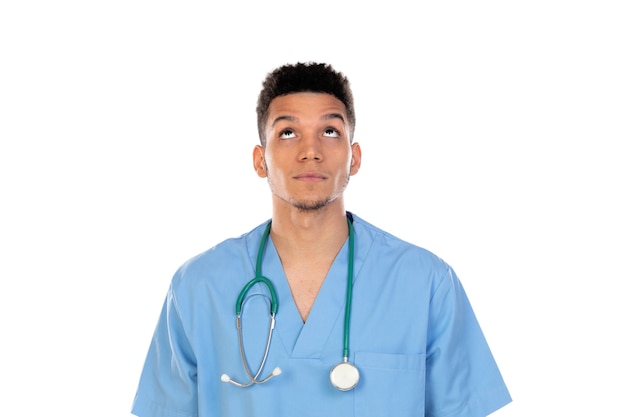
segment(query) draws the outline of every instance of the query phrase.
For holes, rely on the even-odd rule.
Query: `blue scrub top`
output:
[[[343,358],[343,332],[348,262],[348,244],[347,240],[329,271],[305,324],[297,310],[277,253],[270,238],[263,258],[262,275],[273,281],[279,302],[275,330],[261,379],[280,366],[282,374],[263,384],[242,388],[220,381],[223,373],[240,382],[248,382],[241,360],[235,323],[235,304],[241,289],[254,277],[257,253],[266,222],[239,238],[229,239],[186,262],[174,275],[147,356],[131,412],[139,417],[198,417],[221,416],[273,417],[314,416],[427,416],[484,417],[510,402],[511,398],[477,321],[461,284],[452,268],[431,252],[401,240],[352,215],[355,233],[354,275],[350,337],[350,360],[359,368],[361,379],[355,390],[345,392],[335,389],[329,379],[330,369]],[[263,355],[269,324],[269,292],[263,284],[256,284],[249,292],[242,313],[244,346],[251,371],[255,374]]]

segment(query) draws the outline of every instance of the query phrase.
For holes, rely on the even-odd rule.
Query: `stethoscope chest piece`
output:
[[[333,386],[339,390],[344,391],[352,390],[359,382],[360,376],[359,372],[356,366],[346,361],[339,363],[333,367],[330,373],[330,380]]]

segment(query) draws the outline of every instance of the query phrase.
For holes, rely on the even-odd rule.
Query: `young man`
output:
[[[394,237],[346,211],[343,194],[351,176],[359,171],[361,160],[360,144],[353,142],[355,115],[351,90],[347,79],[327,64],[301,63],[280,67],[267,76],[259,97],[257,111],[260,142],[253,152],[254,169],[260,177],[267,178],[272,195],[273,209],[272,218],[243,236],[223,242],[186,262],[174,275],[143,369],[132,412],[141,417],[280,416],[432,416],[483,417],[512,401],[462,287],[453,270],[434,254]]]

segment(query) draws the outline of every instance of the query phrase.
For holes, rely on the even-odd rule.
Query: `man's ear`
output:
[[[350,169],[350,174],[351,176],[356,174],[359,170],[361,165],[361,150],[360,145],[356,142],[351,145],[352,149],[352,155]]]
[[[265,154],[265,148],[260,145],[256,145],[253,151],[253,165],[255,170],[257,174],[260,178],[266,178],[267,176],[265,161],[264,152]]]

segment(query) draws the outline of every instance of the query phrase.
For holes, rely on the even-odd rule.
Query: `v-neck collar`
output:
[[[273,282],[276,290],[279,304],[276,320],[275,332],[287,352],[294,358],[319,358],[338,319],[342,324],[344,315],[348,265],[348,238],[345,242],[331,266],[317,295],[306,322],[304,323],[296,306],[283,268],[274,244],[269,238],[263,261],[263,274]]]
[[[342,340],[328,342],[331,334],[343,334],[347,283],[349,246],[347,238],[332,264],[313,304],[306,323],[303,322],[292,295],[286,276],[275,247],[270,237],[267,243],[262,263],[262,275],[271,280],[276,290],[279,305],[276,316],[275,340],[281,344],[286,354],[292,358],[321,358],[326,346],[336,346],[338,356],[342,354]],[[350,213],[353,220],[355,245],[354,254],[353,286],[357,284],[360,271],[375,239],[371,231],[362,224],[360,218]],[[259,233],[249,249],[249,254],[254,267],[262,233],[267,223],[258,227]]]

